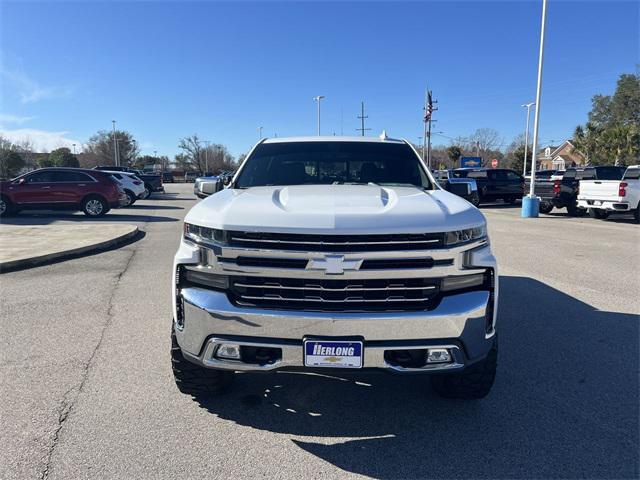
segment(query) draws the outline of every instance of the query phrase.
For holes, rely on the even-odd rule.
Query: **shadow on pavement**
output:
[[[116,212],[112,211],[102,217],[96,218],[92,218],[80,213],[69,211],[54,211],[50,212],[42,211],[31,211],[23,212],[7,217],[2,217],[0,224],[15,225],[47,225],[59,221],[84,222],[104,222],[108,223],[119,222],[127,222],[131,223],[142,222],[174,222],[180,219],[162,216],[123,213],[128,210],[121,209]],[[130,208],[136,208],[135,206]]]
[[[261,430],[306,437],[292,440],[295,445],[345,471],[383,479],[428,477],[463,478],[638,478],[638,398],[639,332],[637,315],[600,311],[534,279],[501,276],[500,317],[500,349],[497,381],[491,394],[483,400],[466,402],[440,399],[428,386],[428,378],[420,376],[364,375],[344,376],[280,373],[271,375],[239,374],[231,392],[216,398],[195,398],[201,407],[222,418]]]
[[[133,206],[123,207],[123,209],[144,210],[184,210],[184,207],[174,206],[163,205],[143,204],[135,203]]]

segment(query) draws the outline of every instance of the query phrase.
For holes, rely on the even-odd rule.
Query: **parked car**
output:
[[[509,169],[465,168],[460,168],[453,171],[454,178],[467,178],[476,180],[478,190],[480,195],[480,203],[494,201],[501,199],[506,203],[513,204],[523,196],[525,183],[523,176],[514,171]]]
[[[139,170],[128,167],[118,166],[98,166],[93,169],[104,171],[118,171],[134,173],[144,182],[145,190],[144,194],[139,198],[145,199],[155,192],[164,192],[162,176],[159,174],[144,174]]]
[[[607,218],[611,212],[633,212],[636,222],[640,224],[640,165],[634,165],[627,168],[621,180],[581,180],[577,200],[578,208],[587,209],[591,217],[601,219]]]
[[[127,202],[125,206],[132,206],[138,199],[143,197],[146,191],[144,183],[138,176],[133,173],[122,171],[115,171],[113,172],[109,172],[122,186],[127,196]]]
[[[463,198],[464,198],[475,206],[478,207],[480,203],[480,198],[476,181],[471,178],[458,178],[454,176],[452,171],[446,170],[437,170],[433,172],[435,178],[442,188]]]
[[[582,180],[621,180],[625,171],[625,167],[609,166],[593,166],[589,167],[580,167],[570,168],[566,170],[561,180],[555,180],[552,187],[553,193],[551,200],[553,207],[558,208],[566,208],[569,216],[579,216],[584,214],[586,210],[578,206],[577,199],[579,185]],[[536,194],[542,197],[544,202],[547,197],[548,193],[543,189],[540,194],[536,183]]]
[[[185,183],[191,183],[195,182],[196,178],[198,178],[199,174],[196,172],[185,172]]]
[[[497,347],[496,323],[498,300],[498,277],[483,214],[466,201],[440,188],[411,144],[401,140],[354,137],[300,137],[263,140],[252,150],[227,188],[196,204],[187,214],[172,277],[173,323],[170,353],[176,385],[183,393],[217,393],[229,385],[236,371],[368,369],[406,374],[430,374],[435,391],[448,398],[480,399],[489,393],[496,373]]]
[[[173,174],[174,173],[165,171],[165,172],[162,173],[162,179],[163,183],[174,183],[174,179]]]
[[[540,198],[539,211],[540,213],[549,214],[553,209],[553,198],[555,197],[554,188],[554,179],[561,179],[563,171],[555,170],[538,170],[535,175],[535,194]],[[530,188],[531,179],[530,175],[525,176],[525,192],[528,192]]]
[[[216,192],[216,183],[220,181],[220,178],[217,176],[205,176],[196,178],[194,185],[194,193],[197,197],[201,198],[205,198],[210,195]]]
[[[115,208],[125,205],[128,199],[124,190],[118,182],[110,173],[84,169],[68,168],[43,168],[20,176],[10,181],[0,182],[0,215],[10,214],[29,209],[62,209],[81,210],[88,216],[97,217],[106,214],[111,208]]]

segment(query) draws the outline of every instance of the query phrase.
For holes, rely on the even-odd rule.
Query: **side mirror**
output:
[[[223,180],[219,179],[215,180],[214,193],[216,193],[224,189],[224,185],[225,187]]]
[[[224,177],[222,181],[224,185],[224,186],[228,186],[231,183],[232,177],[227,175],[227,176]]]

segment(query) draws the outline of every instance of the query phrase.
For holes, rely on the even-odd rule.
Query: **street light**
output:
[[[546,12],[547,0],[542,0],[542,12],[538,70],[535,104],[536,106],[534,118],[533,144],[531,168],[530,189],[529,195],[522,198],[522,206],[521,217],[528,218],[538,217],[539,213],[539,199],[534,195],[535,187],[535,168],[537,156],[538,142],[541,90],[543,67],[546,18]]]
[[[321,120],[320,112],[321,112],[320,106],[321,100],[325,98],[325,96],[320,95],[313,98],[315,99],[313,100],[317,101],[317,135],[320,136],[321,128],[320,130]]]
[[[116,126],[116,121],[112,119],[113,131],[114,152],[114,157],[115,165],[119,167],[119,158],[118,145],[116,137],[116,129],[115,124]]]
[[[258,127],[259,133],[259,140],[263,139],[262,138],[262,133],[263,127],[261,126]]]
[[[74,143],[72,143],[73,151],[74,156],[76,153],[76,149],[75,151],[76,144]]]
[[[526,107],[527,109],[526,125],[525,132],[525,144],[524,157],[523,176],[526,175],[526,170],[528,154],[528,138],[529,128],[530,112],[531,106],[535,105],[535,102],[529,102],[531,103],[521,105],[522,107]]]

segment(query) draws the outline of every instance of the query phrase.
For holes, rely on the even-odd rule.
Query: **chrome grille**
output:
[[[300,309],[322,311],[422,310],[431,308],[439,292],[439,281],[435,279],[426,279],[420,278],[381,280],[377,279],[355,280],[339,280],[251,277],[240,277],[232,276],[230,280],[229,296],[236,304],[254,307],[284,309]]]
[[[376,251],[421,250],[439,248],[444,247],[444,233],[438,233],[367,235],[339,235],[295,234],[231,231],[227,231],[228,244],[235,247],[283,250],[327,252],[359,252]]]

